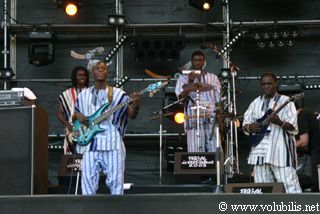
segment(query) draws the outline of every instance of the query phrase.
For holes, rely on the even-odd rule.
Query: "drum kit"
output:
[[[198,82],[194,83],[189,83],[183,86],[183,89],[191,92],[195,92],[196,96],[194,100],[195,104],[191,108],[192,112],[196,113],[184,117],[186,120],[191,119],[196,120],[196,130],[197,148],[199,148],[201,144],[200,140],[200,119],[212,119],[213,122],[212,127],[212,133],[210,139],[214,134],[216,138],[216,153],[217,157],[220,157],[221,147],[221,138],[224,137],[220,135],[221,131],[220,129],[221,125],[218,121],[222,118],[224,119],[228,118],[233,120],[237,120],[236,116],[225,111],[224,100],[216,104],[216,114],[219,110],[219,119],[213,118],[212,112],[206,111],[208,106],[204,105],[200,103],[200,93],[210,91],[214,89],[213,85],[206,83],[201,83]],[[159,170],[160,170],[159,174],[160,178],[159,179],[159,183],[162,184],[162,125],[162,121],[163,117],[169,117],[173,115],[173,112],[163,113],[172,106],[185,101],[189,97],[184,97],[164,107],[157,113],[150,116],[150,120],[159,119],[160,123],[160,132],[159,130],[160,138],[160,157],[159,159],[160,163]],[[220,158],[216,160],[217,178],[217,186],[220,186]]]

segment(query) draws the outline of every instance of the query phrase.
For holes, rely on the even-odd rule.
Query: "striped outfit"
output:
[[[116,112],[100,124],[101,128],[105,129],[105,131],[97,133],[91,142],[86,146],[79,146],[78,144],[76,149],[78,153],[83,154],[82,167],[82,194],[87,195],[92,195],[96,193],[98,186],[99,176],[101,170],[106,176],[106,184],[109,188],[112,195],[123,194],[124,173],[125,165],[125,157],[126,153],[123,138],[127,122],[127,105],[120,110]],[[97,90],[92,86],[79,94],[76,106],[76,110],[86,116],[89,116],[95,113],[103,104],[108,103],[108,87],[104,90]],[[128,101],[128,97],[122,89],[113,88],[113,102],[107,108],[105,112],[123,102]]]
[[[186,117],[193,115],[194,117],[185,121],[184,126],[187,136],[188,152],[214,152],[216,149],[216,144],[215,135],[210,141],[210,136],[213,129],[213,121],[215,114],[215,105],[220,99],[220,90],[221,86],[216,74],[204,72],[200,77],[195,79],[194,82],[207,83],[213,85],[214,89],[209,91],[204,92],[200,92],[200,105],[207,108],[203,110],[200,110],[200,114],[207,114],[211,115],[211,118],[200,118],[200,145],[197,145],[197,128],[196,109],[192,110],[192,107],[196,106],[197,103],[193,103],[190,98],[186,104],[184,112]],[[188,84],[188,75],[181,74],[178,79],[175,88],[175,92],[178,98],[183,89],[183,85]],[[196,102],[196,92],[191,92],[189,95],[194,102]]]
[[[272,123],[269,126],[270,133],[266,134],[259,144],[256,147],[252,146],[248,159],[248,164],[254,165],[255,177],[255,182],[283,182],[287,193],[300,193],[301,189],[295,169],[297,165],[297,161],[295,141],[294,135],[298,133],[297,122],[297,113],[294,105],[291,101],[277,114],[282,121],[289,123],[294,126],[295,130],[290,132],[285,130],[279,126]],[[251,103],[244,116],[243,126],[256,122],[256,120],[262,117],[268,109],[276,109],[289,99],[287,96],[276,94],[273,98],[267,99],[263,96],[259,96]]]
[[[66,120],[71,124],[72,124],[72,116],[74,112],[77,96],[81,91],[83,89],[72,87],[63,92],[59,95],[58,100],[60,103],[62,107],[65,117]],[[69,154],[71,153],[69,148],[68,147],[67,137],[66,138],[65,136],[64,143],[64,154]],[[65,127],[65,131],[66,137],[68,133],[67,127],[66,129]]]

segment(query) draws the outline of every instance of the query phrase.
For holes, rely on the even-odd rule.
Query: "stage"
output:
[[[18,196],[0,196],[0,204],[1,214],[23,214],[27,213],[38,214],[71,214],[75,213],[80,214],[96,214],[100,213],[117,214],[121,213],[142,214],[159,214],[168,213],[173,214],[178,213],[189,214],[199,213],[203,214],[222,213],[284,213],[296,212],[303,213],[319,213],[319,204],[320,194],[304,194],[300,195],[276,194],[250,195],[228,194],[200,193],[178,193],[174,194],[134,194],[119,196],[102,195],[92,196],[50,195],[26,196],[28,195]]]

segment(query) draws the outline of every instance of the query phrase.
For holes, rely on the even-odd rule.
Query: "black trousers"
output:
[[[318,167],[318,166],[320,163],[320,145],[316,145],[311,151],[311,168],[312,182],[312,186],[311,191],[314,192],[319,192]]]

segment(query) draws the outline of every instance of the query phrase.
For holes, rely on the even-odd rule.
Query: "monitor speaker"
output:
[[[273,193],[285,193],[285,189],[283,183],[234,183],[230,184],[226,184],[224,187],[225,192],[227,193],[231,193],[250,194],[254,194]]]
[[[0,195],[12,195],[45,194],[47,193],[48,180],[48,116],[46,111],[42,108],[27,106],[21,106],[17,107],[6,107],[0,108],[0,137],[0,175]]]

